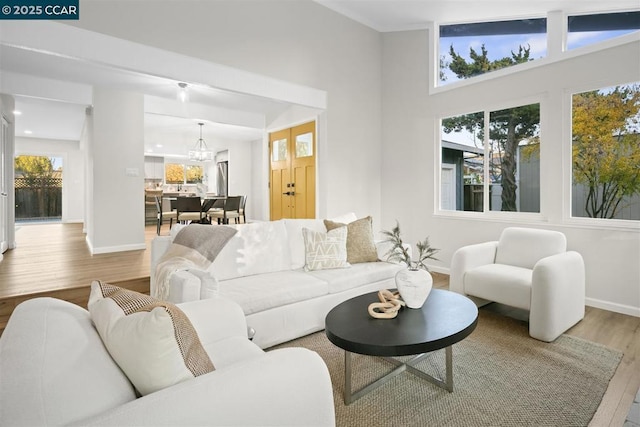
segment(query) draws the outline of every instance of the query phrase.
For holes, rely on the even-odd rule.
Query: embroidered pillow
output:
[[[307,271],[338,268],[345,268],[351,266],[347,261],[346,241],[347,239],[347,227],[340,227],[327,232],[320,232],[311,230],[303,227],[302,231],[305,244],[305,264],[304,269]]]
[[[193,326],[182,310],[173,304],[157,300],[149,296],[94,280],[91,286],[91,292],[88,307],[93,322],[105,346],[112,357],[141,395],[146,395],[181,382],[214,371],[214,366],[203,347]]]
[[[352,264],[378,261],[378,255],[374,240],[372,225],[372,218],[369,216],[346,224],[347,230],[347,261]],[[345,226],[345,224],[329,220],[324,220],[325,227],[329,231],[339,227]]]

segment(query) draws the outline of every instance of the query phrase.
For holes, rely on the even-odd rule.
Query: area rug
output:
[[[554,343],[544,343],[529,337],[526,323],[486,311],[481,310],[477,328],[468,338],[453,346],[454,391],[450,393],[407,372],[402,373],[384,385],[347,406],[343,402],[344,378],[344,352],[329,342],[323,331],[283,344],[274,348],[298,346],[318,352],[328,366],[333,386],[337,426],[586,426],[593,416],[622,357],[622,353],[592,342],[562,334]],[[388,362],[374,357],[353,355],[353,388],[357,390],[393,368]],[[420,363],[417,368],[441,378],[444,374],[444,350],[439,350]]]

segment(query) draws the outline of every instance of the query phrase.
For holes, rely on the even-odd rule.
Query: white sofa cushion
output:
[[[285,225],[287,233],[288,244],[291,256],[291,263],[289,267],[292,270],[303,268],[305,264],[305,245],[302,230],[304,228],[320,232],[326,232],[326,229],[322,220],[316,219],[284,219],[283,221]]]
[[[239,278],[219,282],[219,295],[229,298],[239,304],[246,315],[322,296],[328,294],[328,287],[327,283],[301,270],[293,271],[289,270]]]
[[[397,271],[406,267],[398,264],[380,261],[380,262],[357,263],[351,266],[347,274],[342,270],[324,270],[308,272],[313,276],[328,283],[328,290],[331,294],[345,291],[349,289],[353,289],[364,285],[394,278]]]
[[[65,425],[82,420],[92,415],[104,412],[134,400],[136,396],[133,386],[110,356],[91,322],[88,312],[75,304],[52,298],[34,298],[19,304],[13,312],[0,340],[0,425],[12,426],[23,425],[28,426]]]
[[[465,293],[471,295],[497,302],[511,306],[529,310],[531,301],[532,274],[532,270],[524,268],[501,264],[490,264],[471,269],[465,273],[463,281]]]
[[[315,231],[303,228],[303,236],[305,243],[305,263],[304,270],[309,271],[327,269],[344,268],[351,267],[347,260],[347,250],[346,246],[347,238],[347,227],[343,226],[331,230],[327,232],[323,231]]]
[[[156,300],[152,297],[104,283],[95,281],[91,285],[91,292],[88,306],[91,317],[102,340],[113,358],[134,385],[140,394],[145,395],[213,371],[214,366],[199,340],[198,335],[186,315],[173,304]]]
[[[566,251],[566,238],[563,233],[555,231],[513,227],[508,227],[502,233],[498,245],[495,262],[497,264],[504,264],[516,266],[524,268],[533,269],[534,265],[541,259],[549,256],[558,254]]]
[[[281,271],[290,269],[291,260],[286,228],[284,222],[280,221],[259,222],[229,226],[234,228],[238,231],[226,244],[208,269],[211,274],[219,280],[226,280],[244,276]]]
[[[316,231],[326,231],[323,220],[319,219],[283,219],[286,228],[291,260],[290,270],[294,270],[303,268],[305,264],[305,249],[304,240],[301,229],[306,228]],[[348,213],[343,215],[331,218],[331,221],[343,223],[349,223],[358,219],[355,213]]]

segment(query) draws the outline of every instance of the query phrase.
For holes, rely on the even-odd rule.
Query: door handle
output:
[[[294,196],[295,194],[295,192],[293,191],[287,191],[289,192],[284,192],[283,195]]]

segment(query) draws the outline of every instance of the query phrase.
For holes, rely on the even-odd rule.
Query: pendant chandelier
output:
[[[197,123],[200,127],[200,137],[197,142],[194,148],[188,151],[188,156],[189,160],[201,162],[208,161],[212,161],[214,157],[213,151],[208,150],[207,146],[205,142],[202,137],[202,127],[205,123]]]

